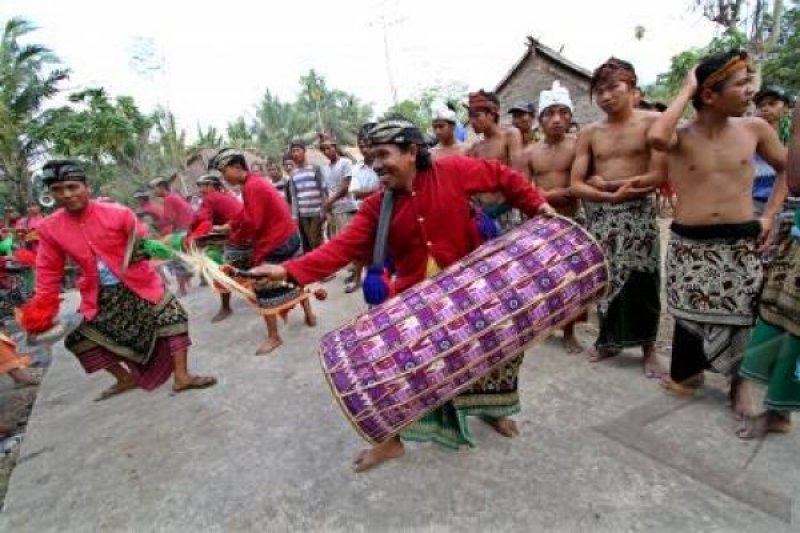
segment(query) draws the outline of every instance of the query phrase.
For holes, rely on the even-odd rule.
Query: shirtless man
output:
[[[432,122],[432,128],[438,142],[430,151],[431,155],[434,160],[449,155],[464,155],[466,151],[466,146],[462,143],[458,142],[455,136],[457,116],[455,112],[446,108],[437,111]]]
[[[571,193],[570,184],[570,172],[575,156],[576,140],[565,136],[572,119],[573,107],[568,90],[554,81],[552,90],[542,92],[539,99],[540,116],[539,121],[545,136],[543,140],[527,147],[523,153],[523,161],[538,190],[542,191],[549,204],[555,208],[558,213],[574,219],[578,218],[580,203]],[[587,320],[584,315],[563,327],[563,345],[568,353],[579,353],[583,349],[574,334],[575,322]]]
[[[660,313],[659,238],[653,189],[664,180],[663,157],[651,156],[646,137],[647,131],[659,115],[634,109],[636,76],[633,65],[613,57],[594,71],[590,89],[607,117],[582,129],[577,140],[576,157],[571,172],[572,191],[584,203],[588,227],[604,248],[611,268],[610,291],[599,303],[600,332],[594,346],[589,352],[590,361],[595,362],[619,354],[625,347],[642,346],[644,373],[649,378],[660,377],[664,371],[657,358],[655,346]]]
[[[755,313],[762,277],[762,266],[757,243],[768,234],[773,216],[781,208],[780,201],[770,200],[762,221],[755,220],[751,195],[754,179],[753,157],[758,154],[779,173],[779,180],[785,180],[786,151],[773,128],[760,118],[741,118],[747,110],[754,94],[752,66],[746,52],[734,50],[705,58],[689,75],[681,92],[653,125],[648,135],[650,145],[668,155],[668,176],[676,188],[678,197],[666,261],[668,309],[676,320],[670,376],[662,382],[669,391],[686,396],[691,395],[703,382],[704,370],[710,369],[731,377],[732,399],[737,387],[736,374],[756,317]],[[697,111],[696,118],[685,125],[677,125],[689,101]]]
[[[528,146],[535,142],[533,129],[536,112],[536,106],[531,102],[521,101],[514,104],[509,110],[512,117],[512,126],[520,131],[523,148]]]
[[[478,158],[500,161],[518,170],[523,171],[522,156],[522,138],[520,132],[515,128],[507,128],[499,126],[499,100],[495,94],[481,90],[469,95],[468,110],[471,126],[476,133],[484,136],[481,140],[472,145],[466,155]],[[507,231],[520,222],[520,218],[517,213],[510,210],[503,197],[498,193],[482,193],[475,197],[485,214],[499,223],[501,233]]]

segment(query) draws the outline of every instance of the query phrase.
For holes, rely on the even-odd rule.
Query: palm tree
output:
[[[12,201],[20,208],[32,200],[31,167],[35,160],[43,151],[43,141],[37,133],[43,119],[43,109],[45,102],[57,93],[59,83],[67,79],[69,74],[68,69],[58,68],[59,62],[56,56],[45,46],[38,44],[20,44],[20,39],[36,29],[27,21],[20,18],[12,18],[5,23],[0,41],[0,173],[7,184]]]
[[[175,172],[179,172],[186,169],[186,162],[190,151],[186,142],[186,131],[178,127],[176,119],[172,112],[164,108],[160,108],[155,112],[153,117],[162,159]]]

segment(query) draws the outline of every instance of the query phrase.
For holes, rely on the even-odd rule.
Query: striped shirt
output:
[[[322,183],[321,174],[313,165],[307,165],[297,169],[292,173],[291,178],[295,195],[293,199],[293,212],[300,217],[318,217],[321,213],[324,196],[324,184]]]

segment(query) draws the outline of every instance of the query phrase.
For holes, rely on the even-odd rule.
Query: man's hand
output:
[[[550,205],[546,203],[540,205],[537,211],[537,215],[550,216],[558,214],[555,209]]]
[[[589,178],[586,181],[587,184],[602,192],[612,192],[618,189],[620,185],[616,185],[612,182],[607,181],[602,176],[594,175]]]
[[[763,254],[767,252],[770,244],[772,233],[772,222],[773,222],[771,217],[764,217],[759,220],[761,227],[761,231],[758,238],[759,252]]]
[[[620,203],[632,200],[653,192],[655,189],[652,187],[647,187],[643,188],[634,186],[633,182],[626,182],[611,194],[611,203]]]
[[[693,94],[698,88],[698,83],[696,75],[697,64],[688,72],[684,85],[689,92],[690,90]]]
[[[287,270],[282,265],[263,264],[255,267],[249,270],[249,274],[261,277],[264,277],[274,281],[285,281],[288,276]]]

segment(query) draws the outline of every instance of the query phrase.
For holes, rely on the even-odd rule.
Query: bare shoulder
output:
[[[646,110],[638,110],[638,109],[634,111],[634,116],[636,120],[645,123],[648,127],[652,125],[661,115],[660,113],[652,111]]]
[[[741,117],[737,118],[732,118],[731,122],[735,127],[747,130],[760,137],[773,131],[771,126],[766,121],[759,117]]]
[[[522,138],[520,131],[514,127],[504,127],[504,136],[509,140],[515,139],[517,138],[521,140]]]

